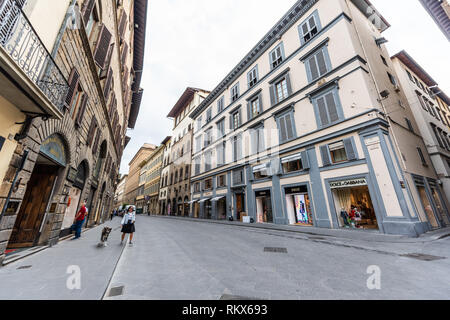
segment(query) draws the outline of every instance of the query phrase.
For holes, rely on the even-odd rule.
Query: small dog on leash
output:
[[[106,227],[105,227],[102,232],[101,237],[101,241],[98,245],[98,247],[107,247],[107,243],[108,239],[109,236],[112,231],[112,228]]]

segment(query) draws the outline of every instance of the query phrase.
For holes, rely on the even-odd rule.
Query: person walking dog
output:
[[[73,226],[72,227],[75,231],[75,237],[71,240],[76,240],[80,238],[81,238],[81,233],[82,227],[88,212],[88,210],[86,206],[87,201],[86,200],[82,202],[82,205],[77,213],[75,217]]]
[[[127,213],[125,213],[121,223],[122,225],[122,231],[121,229],[122,235],[121,243],[122,245],[126,234],[130,234],[130,241],[129,243],[131,247],[133,244],[133,236],[135,232],[135,226],[136,216],[135,211],[133,206],[130,206]]]

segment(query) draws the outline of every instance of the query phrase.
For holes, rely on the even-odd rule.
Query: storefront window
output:
[[[361,229],[368,230],[378,230],[378,223],[369,190],[365,179],[356,179],[340,182],[336,182],[331,184],[333,196],[340,226],[340,227]],[[353,187],[344,187],[349,185]]]
[[[260,223],[273,223],[272,205],[271,200],[271,195],[270,191],[258,191],[260,192],[256,192],[256,204],[257,222]]]
[[[344,144],[342,141],[340,142],[329,145],[329,149],[331,157],[332,163],[336,163],[343,162],[348,160],[347,155]]]
[[[308,191],[306,187],[302,186],[303,187],[287,188],[285,189],[286,197],[286,208],[289,221],[290,224],[300,225],[307,226],[313,226],[313,220]]]
[[[437,228],[440,226],[439,225],[433,211],[431,204],[429,200],[424,186],[419,186],[417,187],[419,194],[420,198],[425,210],[428,220],[432,227],[433,228]]]

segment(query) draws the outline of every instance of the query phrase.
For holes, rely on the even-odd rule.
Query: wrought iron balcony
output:
[[[23,0],[0,0],[0,45],[23,72],[42,92],[54,106],[62,112],[69,86],[65,78],[28,19],[22,10]]]

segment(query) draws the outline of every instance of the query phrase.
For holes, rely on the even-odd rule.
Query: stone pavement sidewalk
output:
[[[124,248],[120,243],[120,218],[100,226],[84,232],[80,240],[64,240],[57,245],[25,258],[0,268],[0,300],[16,299],[32,300],[36,299],[53,300],[100,300],[104,294]],[[110,226],[113,230],[109,238],[109,246],[105,248],[98,248],[101,232],[105,226]],[[77,290],[70,290],[67,285],[68,279],[73,279],[74,270],[80,270],[81,289]]]

